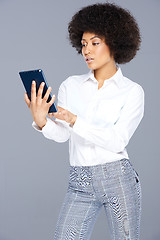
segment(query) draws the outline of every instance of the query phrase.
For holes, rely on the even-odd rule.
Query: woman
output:
[[[92,5],[83,8],[74,15],[68,26],[69,36],[72,45],[84,58],[90,70],[87,74],[76,76],[72,76],[63,81],[59,89],[58,96],[58,112],[53,113],[54,120],[51,119],[52,113],[47,117],[48,110],[55,100],[55,95],[48,104],[47,101],[51,89],[50,87],[42,99],[43,83],[39,88],[37,97],[35,82],[33,82],[32,87],[31,102],[25,94],[25,100],[31,111],[34,120],[33,127],[42,132],[44,136],[57,142],[66,142],[69,138],[70,168],[70,172],[69,183],[67,191],[57,224],[54,239],[58,240],[71,239],[90,239],[94,224],[102,206],[104,206],[111,233],[111,239],[122,240],[138,240],[140,236],[141,194],[141,188],[138,174],[134,169],[129,159],[126,148],[129,141],[143,117],[144,111],[144,92],[141,86],[133,81],[123,76],[122,72],[118,64],[126,63],[133,59],[139,49],[141,40],[138,26],[133,16],[126,10],[114,4],[106,3]]]

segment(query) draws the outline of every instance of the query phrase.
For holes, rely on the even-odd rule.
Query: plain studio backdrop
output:
[[[18,74],[18,71],[42,68],[53,93],[57,96],[58,89],[61,83],[70,75],[87,73],[89,69],[83,59],[69,43],[67,36],[67,26],[73,14],[82,7],[102,1],[83,0],[79,1],[73,0],[64,1],[42,0],[0,0],[0,76],[1,80],[0,107],[0,177],[0,240],[53,240],[54,232],[59,212],[67,189],[69,164],[68,142],[59,143],[46,139],[43,135],[32,128],[32,118],[24,100],[24,89]],[[141,49],[135,58],[129,63],[121,66],[124,75],[141,85],[145,92],[145,115],[142,121],[127,147],[130,160],[138,172],[141,179],[143,203],[142,207],[141,240],[160,240],[159,220],[160,210],[160,195],[159,188],[160,176],[159,171],[160,167],[159,124],[160,120],[159,101],[160,81],[159,77],[160,35],[159,29],[160,17],[160,1],[156,0],[149,1],[145,0],[118,0],[114,3],[130,10],[137,20],[141,31],[142,41]],[[103,208],[95,224],[91,239],[110,240],[109,231],[105,214]]]

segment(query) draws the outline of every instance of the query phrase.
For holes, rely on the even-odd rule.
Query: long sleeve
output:
[[[90,124],[80,117],[77,117],[77,119],[72,129],[75,133],[94,144],[106,149],[107,150],[116,153],[123,151],[139,124],[144,114],[144,92],[141,86],[136,85],[131,91],[125,104],[121,110],[120,116],[116,123],[112,124],[105,128],[101,128]]]
[[[33,128],[40,132],[47,138],[53,140],[57,142],[64,142],[68,140],[70,136],[70,129],[69,124],[64,121],[57,119],[53,120],[49,118],[47,118],[47,122],[45,126],[41,129],[39,127],[34,121],[32,124]],[[64,83],[63,82],[60,86],[58,93],[58,101],[57,105],[66,109],[67,108],[66,103],[66,96]]]

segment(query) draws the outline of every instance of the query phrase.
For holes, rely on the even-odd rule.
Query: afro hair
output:
[[[94,33],[104,38],[106,43],[110,50],[111,55],[113,56],[116,63],[123,64],[128,62],[133,59],[140,47],[141,39],[139,28],[137,23],[135,19],[129,11],[113,3],[107,3],[99,3],[91,5],[84,7],[74,15],[68,25],[69,40],[72,46],[75,47],[78,53],[82,55],[82,48],[81,41],[83,33],[86,32]]]

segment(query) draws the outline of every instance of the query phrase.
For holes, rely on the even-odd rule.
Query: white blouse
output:
[[[107,163],[125,158],[129,159],[126,147],[131,137],[135,131],[144,115],[144,92],[142,86],[123,76],[123,75],[119,66],[117,72],[110,78],[105,80],[103,86],[98,90],[98,81],[95,79],[93,71],[83,75],[71,76],[61,83],[58,94],[58,100],[57,105],[68,110],[77,116],[77,120],[73,126],[61,120],[47,118],[47,122],[41,131],[34,121],[32,125],[35,129],[41,132],[44,136],[57,142],[66,142],[69,138],[69,155],[70,165],[75,166],[88,166]]]

